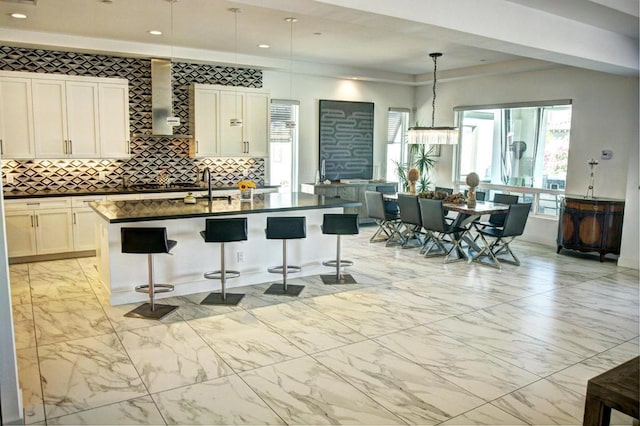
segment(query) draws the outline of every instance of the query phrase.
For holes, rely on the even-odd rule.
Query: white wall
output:
[[[388,107],[401,107],[412,108],[414,100],[414,87],[382,83],[376,83],[345,79],[338,79],[304,75],[294,75],[293,82],[292,95],[289,94],[289,74],[285,72],[263,71],[263,88],[269,90],[272,98],[285,99],[294,99],[300,101],[299,146],[299,183],[313,182],[318,165],[318,133],[319,99],[374,102],[374,165],[380,166],[380,173],[384,173],[386,161],[387,115]]]
[[[571,194],[586,194],[589,177],[587,162],[591,157],[598,158],[601,149],[606,148],[614,150],[613,160],[601,160],[596,172],[595,195],[603,197],[626,198],[628,203],[623,232],[625,242],[621,259],[638,267],[638,205],[637,189],[639,135],[638,130],[638,79],[613,75],[569,67],[560,66],[552,69],[504,75],[480,77],[453,81],[439,81],[437,88],[436,113],[435,125],[454,125],[454,115],[452,111],[455,106],[491,104],[542,100],[573,99],[572,128],[566,191]],[[557,222],[533,217],[528,225],[525,238],[548,245],[555,245]],[[432,86],[420,86],[416,92],[417,119],[426,122],[430,121]],[[438,184],[450,184],[452,179],[451,158],[453,147],[443,147],[443,154],[437,168],[435,179]],[[629,169],[630,164],[634,164],[635,170]]]

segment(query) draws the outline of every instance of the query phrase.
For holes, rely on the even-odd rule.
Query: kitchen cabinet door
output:
[[[98,102],[98,83],[75,81],[65,81],[68,143],[67,150],[67,155],[73,158],[96,158],[100,156],[100,148]]]
[[[32,210],[26,211],[5,211],[6,237],[9,257],[15,257],[35,255],[37,254],[35,223],[35,218]]]
[[[96,248],[95,232],[96,214],[94,210],[88,207],[86,208],[75,208],[72,210],[73,220],[73,247],[75,251],[95,250]]]
[[[101,157],[106,158],[126,158],[130,157],[130,124],[128,83],[99,83],[99,117],[100,147]]]
[[[33,122],[33,111],[31,78],[6,77],[2,76],[0,80],[0,154],[3,159],[30,159],[35,157],[35,148]]]
[[[33,79],[32,84],[35,146],[36,157],[41,158],[67,158],[69,149],[68,144],[66,102],[65,83],[63,80],[37,79]]]
[[[204,87],[195,86],[193,90],[192,100],[193,106],[191,115],[192,119],[191,126],[191,130],[195,140],[195,148],[193,154],[194,157],[211,157],[220,155],[220,151],[218,141],[218,133],[220,125],[219,106],[220,91]],[[228,126],[228,118],[226,123]]]
[[[247,143],[247,154],[256,157],[264,157],[268,156],[270,121],[270,99],[268,94],[247,92],[245,96],[245,139]]]
[[[220,91],[220,119],[219,123],[221,152],[222,156],[240,156],[247,155],[247,151],[245,135],[246,123],[244,111],[244,107],[245,93],[238,91]],[[243,125],[240,127],[233,127],[229,125],[232,118],[239,118],[243,120]]]
[[[35,211],[36,238],[37,254],[47,254],[69,252],[73,251],[72,217],[71,213],[71,209],[66,208],[64,209],[46,209]]]

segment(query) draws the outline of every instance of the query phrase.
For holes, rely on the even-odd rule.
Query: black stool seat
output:
[[[227,270],[225,262],[225,243],[241,241],[247,240],[247,218],[226,218],[222,219],[206,219],[205,224],[205,230],[201,231],[200,234],[206,243],[220,243],[220,265],[220,270],[212,271],[204,273],[204,278],[209,279],[217,279],[221,280],[221,293],[212,292],[200,303],[203,305],[237,305],[245,295],[243,294],[226,292],[226,280],[229,278],[236,278],[240,276],[240,272],[235,270]]]
[[[287,265],[287,256],[286,241],[292,239],[301,239],[306,238],[306,217],[267,217],[267,225],[265,232],[267,239],[280,239],[283,243],[283,265],[268,268],[268,272],[273,273],[278,273],[283,275],[283,282],[271,285],[265,292],[265,294],[283,295],[298,296],[305,287],[300,285],[287,285],[287,277],[289,273],[293,273],[301,271],[300,266]]]
[[[323,219],[323,223],[321,228],[323,234],[332,235],[337,235],[336,259],[322,262],[324,266],[336,267],[336,273],[331,275],[320,275],[324,284],[352,284],[356,283],[355,279],[349,274],[340,274],[340,268],[353,265],[353,261],[341,259],[341,235],[354,235],[359,234],[358,214],[324,214]]]
[[[174,286],[170,284],[155,284],[153,261],[153,254],[169,253],[177,244],[176,241],[167,239],[166,227],[128,227],[126,228],[121,228],[121,249],[122,253],[133,254],[147,254],[148,258],[148,284],[135,286],[135,292],[147,293],[149,296],[149,303],[145,303],[124,315],[128,317],[140,318],[159,319],[170,313],[178,306],[155,304],[155,294],[170,292],[174,290]]]

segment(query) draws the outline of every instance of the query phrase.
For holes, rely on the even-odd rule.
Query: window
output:
[[[269,182],[273,185],[280,185],[279,192],[293,192],[297,186],[297,155],[298,133],[298,117],[299,103],[295,101],[275,99],[271,100],[270,115],[271,113],[270,133]],[[295,127],[290,129],[287,125],[290,122],[295,123]]]
[[[565,188],[570,137],[572,108],[570,100],[512,105],[456,108],[461,132],[461,139],[457,149],[457,173],[459,182],[463,184],[468,173],[475,171],[480,177],[482,187],[501,190],[505,192],[517,192],[531,194],[524,201],[534,201],[535,212],[543,214],[558,214],[557,194]]]
[[[390,108],[388,112],[388,124],[386,180],[390,182],[394,182],[398,181],[397,168],[398,164],[406,165],[407,161],[407,134],[410,109]]]

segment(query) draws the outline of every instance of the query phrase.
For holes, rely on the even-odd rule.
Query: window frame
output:
[[[519,195],[523,202],[532,202],[532,215],[552,217],[558,217],[559,213],[559,200],[565,193],[564,189],[550,189],[535,187],[481,182],[477,189],[492,192],[500,192],[508,194],[515,194]],[[454,107],[455,116],[456,122],[459,127],[463,126],[462,114],[466,111],[477,110],[502,110],[518,108],[536,108],[567,105],[568,106],[573,106],[572,99],[558,99],[557,100],[535,101],[493,104],[461,106]],[[459,141],[454,150],[452,169],[452,180],[457,187],[461,188],[467,188],[466,183],[461,175],[461,153],[463,132],[459,133]],[[556,214],[551,214],[545,213],[546,208],[541,204],[550,200],[546,197],[552,197],[555,202],[555,208],[547,208],[550,210],[554,210]],[[542,208],[542,212],[538,212]]]

